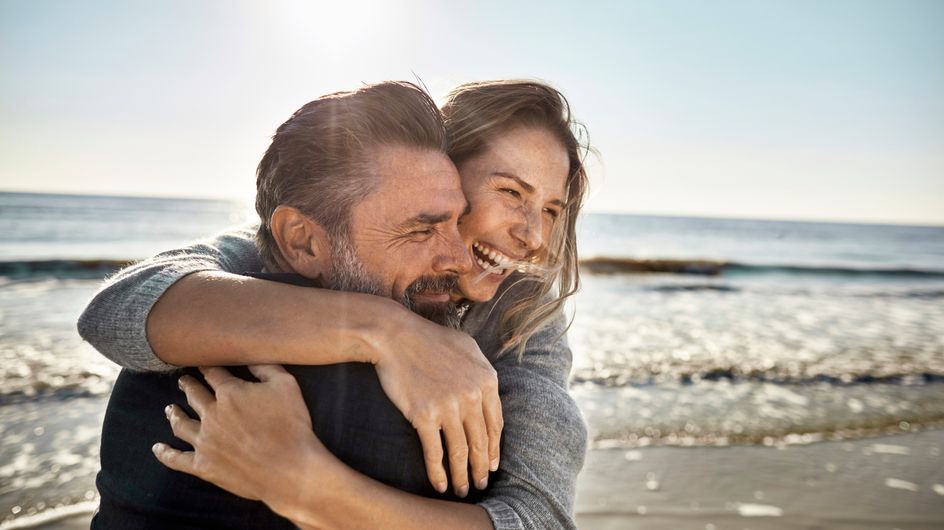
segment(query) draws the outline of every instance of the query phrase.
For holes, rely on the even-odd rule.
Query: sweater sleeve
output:
[[[502,435],[502,451],[500,469],[493,478],[491,487],[480,504],[488,513],[496,530],[515,529],[576,529],[573,515],[577,476],[583,465],[587,443],[587,428],[579,409],[566,389],[573,359],[564,334],[565,326],[564,317],[561,313],[552,323],[534,335],[529,341],[520,363],[514,352],[507,352],[495,362],[505,423]]]
[[[172,371],[179,368],[161,361],[152,350],[146,334],[147,318],[153,306],[167,289],[184,276],[201,271],[223,271],[235,273],[254,272],[261,270],[261,262],[254,240],[255,227],[246,227],[227,232],[184,248],[167,251],[127,267],[109,278],[88,304],[78,321],[78,333],[102,354],[122,367],[137,371]]]

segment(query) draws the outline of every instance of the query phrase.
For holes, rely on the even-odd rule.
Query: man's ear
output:
[[[271,231],[288,271],[296,273],[311,279],[316,279],[329,271],[330,263],[330,244],[326,231],[315,221],[297,209],[289,206],[279,206],[274,211],[270,220]]]

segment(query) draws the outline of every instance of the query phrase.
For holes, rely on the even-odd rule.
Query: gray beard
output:
[[[334,290],[386,296],[382,281],[370,276],[357,256],[353,243],[347,235],[341,235],[331,238],[331,255],[333,266],[333,272],[329,280],[325,282],[325,287]],[[438,324],[454,329],[459,329],[461,325],[461,312],[454,302],[432,306],[417,306],[410,296],[408,287],[403,296],[394,299],[420,316]]]

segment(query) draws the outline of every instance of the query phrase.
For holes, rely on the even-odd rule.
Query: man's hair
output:
[[[379,146],[396,145],[446,152],[447,139],[442,117],[435,103],[423,89],[409,82],[382,82],[352,91],[329,94],[305,104],[279,127],[257,169],[256,209],[261,221],[257,236],[257,244],[266,267],[275,270],[280,252],[271,231],[270,220],[276,208],[283,205],[296,208],[319,223],[333,241],[349,236],[350,211],[376,188],[376,179],[372,172],[371,157]]]

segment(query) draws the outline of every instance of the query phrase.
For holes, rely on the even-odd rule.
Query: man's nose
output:
[[[450,272],[459,275],[465,274],[471,270],[472,264],[470,253],[456,227],[443,241],[443,247],[441,251],[434,261],[434,270],[438,273],[446,273]]]
[[[530,212],[523,212],[519,220],[511,228],[511,234],[528,251],[533,252],[541,248],[544,243],[540,213]]]

